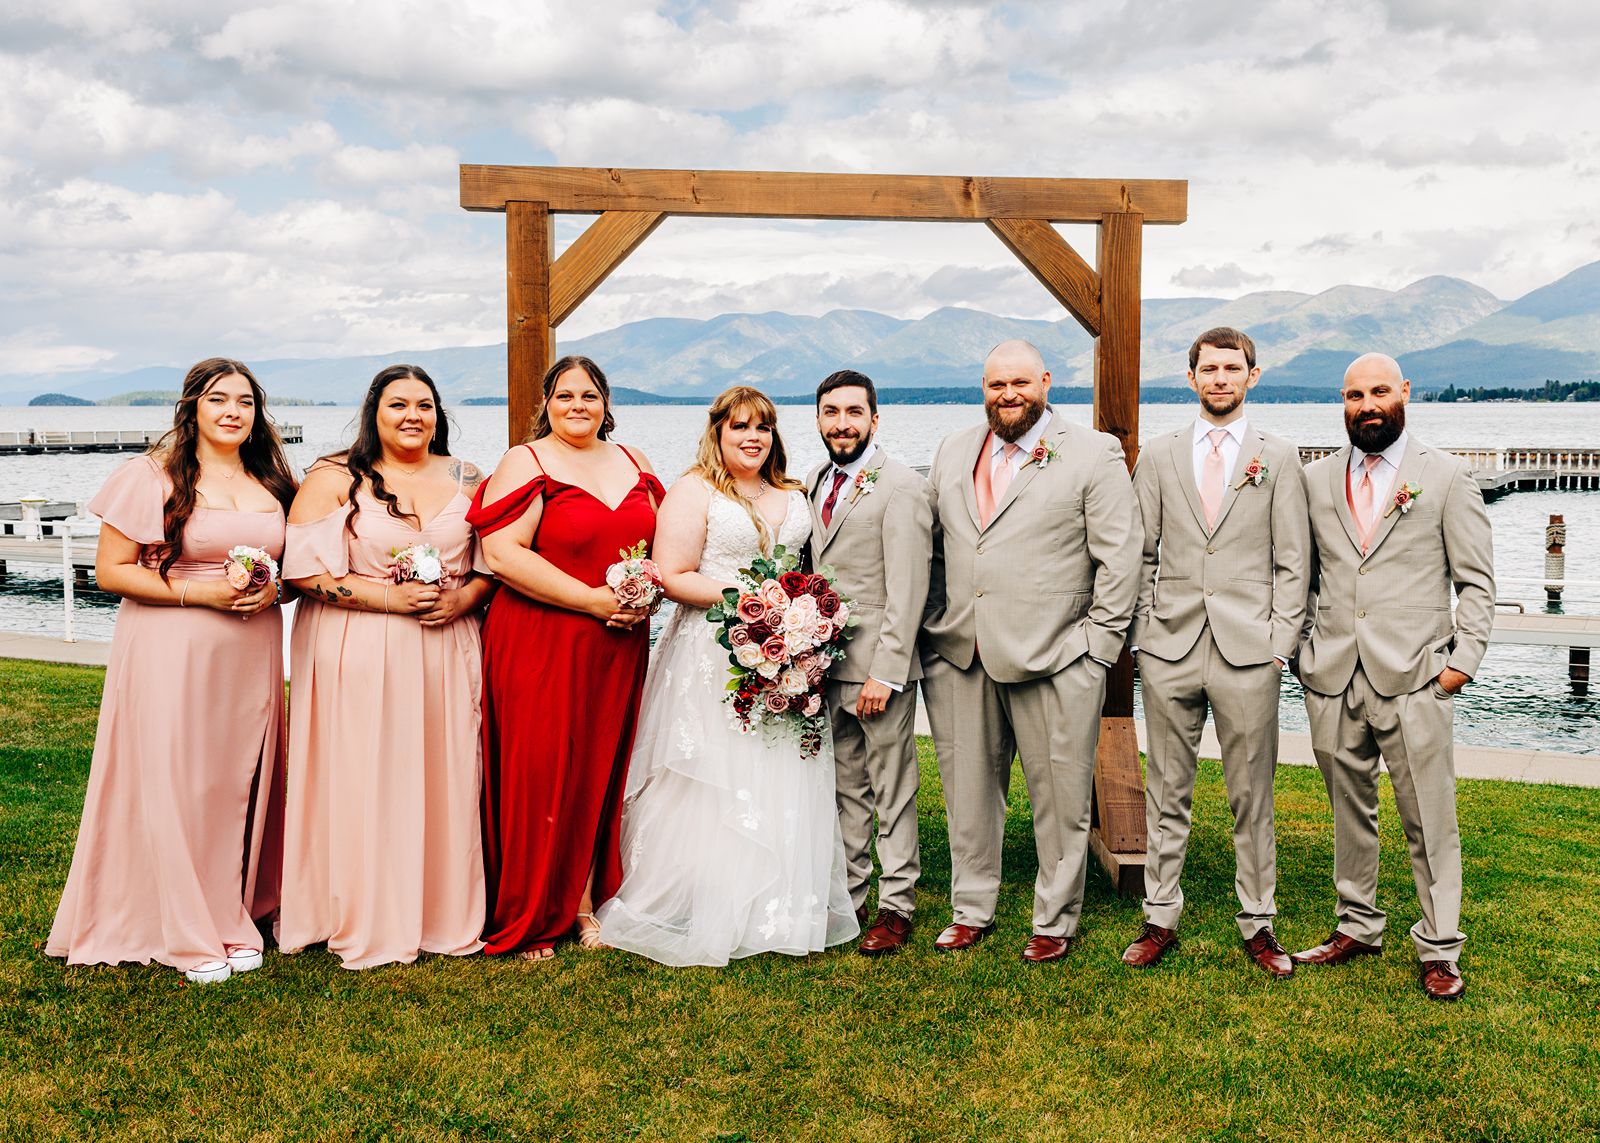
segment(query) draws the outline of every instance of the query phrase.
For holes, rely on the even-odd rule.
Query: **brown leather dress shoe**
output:
[[[1244,941],[1244,947],[1251,958],[1270,975],[1278,979],[1285,979],[1291,977],[1294,971],[1294,962],[1282,947],[1269,927],[1265,928]]]
[[[1121,958],[1124,963],[1132,967],[1143,968],[1152,967],[1158,963],[1169,950],[1177,948],[1179,944],[1175,930],[1145,922],[1138,938],[1127,947]]]
[[[1424,992],[1431,1000],[1446,1001],[1455,1001],[1465,993],[1465,984],[1456,963],[1451,961],[1434,960],[1421,962],[1420,981]]]
[[[875,922],[857,946],[857,952],[864,956],[883,956],[898,952],[907,944],[912,931],[912,919],[894,909],[880,908]]]
[[[1022,953],[1022,958],[1026,963],[1039,964],[1057,961],[1065,957],[1069,952],[1073,942],[1073,937],[1033,934],[1029,939]]]
[[[946,952],[962,951],[974,946],[985,937],[994,931],[994,924],[979,927],[956,923],[952,923],[940,933],[935,942],[934,946],[937,951]]]
[[[1342,964],[1358,956],[1381,954],[1381,946],[1363,943],[1336,930],[1322,945],[1293,954],[1292,959],[1295,963],[1330,966]]]

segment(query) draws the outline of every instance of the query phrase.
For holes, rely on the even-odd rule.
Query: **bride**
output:
[[[802,485],[787,477],[775,407],[758,389],[734,386],[713,401],[694,467],[666,494],[659,512],[653,555],[677,608],[660,637],[649,668],[625,793],[621,842],[624,877],[617,894],[597,911],[603,942],[672,965],[716,965],[766,951],[802,955],[855,938],[860,929],[847,891],[840,828],[835,807],[832,741],[813,757],[803,756],[797,739],[781,734],[743,733],[730,721],[731,709],[723,700],[730,661],[705,613],[733,583],[738,569],[780,544],[797,552],[809,538],[810,514]]]

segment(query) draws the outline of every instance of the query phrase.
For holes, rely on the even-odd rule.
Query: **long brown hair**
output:
[[[197,452],[198,430],[197,404],[219,378],[235,373],[247,380],[256,406],[250,434],[238,449],[242,468],[277,499],[287,515],[297,487],[276,428],[268,416],[265,393],[247,366],[236,360],[217,357],[201,361],[188,371],[174,409],[174,426],[151,447],[148,454],[162,466],[172,486],[163,513],[163,542],[151,548],[164,581],[181,554],[183,531],[196,506],[200,464]]]
[[[390,516],[420,525],[420,516],[400,510],[398,496],[388,489],[382,475],[375,466],[382,458],[382,446],[377,427],[377,413],[385,391],[395,380],[410,379],[423,383],[430,391],[435,406],[436,420],[435,433],[428,447],[429,454],[448,456],[449,422],[436,384],[421,367],[407,364],[396,364],[381,369],[369,385],[357,417],[357,435],[349,448],[321,458],[317,462],[344,466],[352,479],[346,496],[350,507],[344,529],[354,537],[356,517],[360,509],[356,497],[364,481],[374,497],[384,503]]]
[[[602,423],[597,436],[599,440],[609,440],[609,434],[615,429],[615,420],[612,413],[609,383],[604,373],[592,359],[582,355],[567,355],[556,361],[545,374],[542,383],[541,403],[533,419],[531,432],[523,443],[535,441],[553,434],[548,414],[548,404],[558,378],[569,369],[577,368],[583,371],[601,394],[604,411]]]
[[[742,410],[749,419],[772,426],[772,447],[760,471],[760,477],[773,488],[788,491],[804,489],[802,483],[786,476],[787,456],[777,425],[777,411],[772,401],[760,390],[747,386],[733,386],[715,398],[708,410],[708,422],[698,446],[695,462],[689,471],[702,477],[718,491],[733,501],[744,505],[754,524],[764,553],[771,551],[774,539],[771,527],[754,503],[739,491],[723,457],[720,435],[724,425]]]

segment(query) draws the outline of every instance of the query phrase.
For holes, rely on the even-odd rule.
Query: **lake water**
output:
[[[1524,746],[1600,755],[1600,697],[1575,698],[1569,691],[1565,649],[1496,645],[1488,652],[1479,681],[1458,700],[1458,738],[1465,743],[1490,746]],[[1522,600],[1531,611],[1545,606],[1539,585],[1509,579],[1543,575],[1544,529],[1550,513],[1564,513],[1568,529],[1567,576],[1600,583],[1600,492],[1513,493],[1490,504],[1502,600]],[[1418,402],[1408,408],[1411,432],[1443,447],[1593,446],[1600,442],[1600,406],[1559,404],[1436,405]],[[85,502],[127,454],[0,457],[0,502],[34,495]],[[617,438],[642,448],[669,484],[691,461],[704,421],[704,411],[690,406],[630,406],[617,408]],[[983,420],[979,406],[883,406],[879,440],[890,453],[909,464],[926,465],[943,435]],[[0,629],[55,634],[60,632],[60,578],[49,570],[15,565],[0,589]],[[161,427],[170,423],[170,411],[159,408],[0,408],[0,429],[97,429]],[[1303,444],[1336,444],[1344,439],[1339,405],[1263,405],[1251,407],[1251,419],[1262,428]],[[452,452],[490,469],[504,448],[506,410],[492,406],[452,409]],[[289,450],[299,467],[348,442],[354,410],[349,408],[287,408],[278,415],[280,423],[303,425],[305,442]],[[802,474],[825,455],[806,406],[781,406],[779,421],[794,471]],[[77,620],[80,638],[110,639],[116,601],[102,592],[80,592]],[[1190,405],[1146,405],[1141,410],[1141,439],[1178,428],[1194,417]],[[1600,588],[1569,588],[1564,606],[1569,613],[1600,614]],[[1303,731],[1306,721],[1293,680],[1285,683],[1284,728]],[[1077,423],[1092,423],[1089,406],[1065,404],[1056,411]]]

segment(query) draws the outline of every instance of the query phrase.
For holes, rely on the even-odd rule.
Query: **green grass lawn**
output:
[[[1600,791],[1466,781],[1459,797],[1466,864],[1467,998],[1454,1006],[1423,998],[1406,930],[1418,913],[1393,800],[1385,796],[1381,898],[1392,919],[1386,955],[1273,983],[1244,958],[1234,924],[1228,818],[1219,766],[1202,764],[1181,951],[1150,973],[1127,971],[1117,958],[1139,925],[1137,902],[1117,898],[1097,868],[1090,877],[1080,943],[1063,964],[1027,968],[1017,958],[1027,933],[1034,856],[1020,771],[1013,794],[998,934],[968,955],[935,955],[931,939],[947,919],[948,858],[940,786],[925,742],[921,810],[924,869],[914,950],[875,962],[843,949],[801,960],[767,955],[723,970],[663,968],[621,953],[582,954],[567,945],[553,964],[430,957],[415,965],[346,973],[323,951],[269,957],[261,971],[199,989],[162,967],[66,968],[41,952],[71,855],[90,754],[101,671],[10,662],[0,670],[0,1140],[102,1137],[149,1139],[1235,1139],[1578,1140],[1600,1136]],[[1291,950],[1318,942],[1331,929],[1331,816],[1315,771],[1285,767],[1278,776],[1280,938]]]

